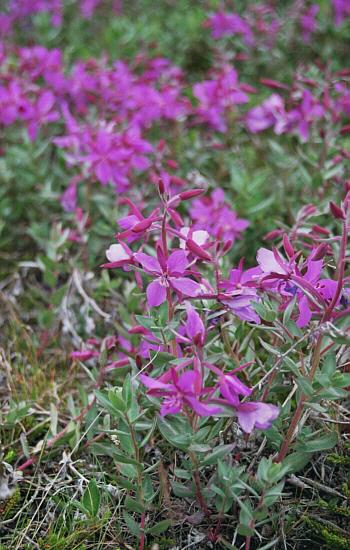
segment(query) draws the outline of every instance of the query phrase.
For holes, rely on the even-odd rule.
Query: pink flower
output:
[[[212,192],[211,197],[204,197],[193,201],[190,211],[190,215],[194,221],[193,230],[205,230],[214,237],[218,239],[235,241],[236,238],[240,238],[242,232],[247,228],[249,224],[248,220],[238,218],[236,212],[229,208],[224,201],[224,193],[222,189],[218,188]]]
[[[334,17],[335,25],[338,26],[341,24],[346,17],[350,16],[350,4],[349,0],[332,0],[332,4],[334,12]]]
[[[234,314],[238,316],[241,320],[245,320],[249,322],[260,323],[260,319],[253,307],[253,303],[261,301],[257,292],[257,288],[262,271],[259,267],[253,268],[243,271],[243,266],[241,263],[238,268],[231,270],[229,280],[222,281],[220,285],[224,290],[218,297],[222,303],[231,309]]]
[[[200,120],[210,125],[219,132],[225,132],[227,129],[226,118],[226,114],[232,110],[235,105],[247,103],[249,99],[247,93],[243,90],[243,86],[238,81],[238,76],[236,70],[230,66],[226,66],[212,79],[201,82],[194,85],[193,90],[193,94],[199,101],[199,105],[196,111]]]
[[[80,351],[75,351],[71,352],[70,357],[75,360],[78,360],[83,361],[88,360],[94,357],[98,357],[99,356],[99,352],[94,350],[82,350]]]
[[[317,29],[316,17],[321,7],[317,4],[312,4],[306,12],[302,16],[300,20],[300,25],[301,25],[303,41],[306,43],[310,43],[311,36]]]
[[[313,253],[300,265],[297,264],[294,256],[287,261],[275,250],[271,251],[264,248],[259,248],[257,255],[257,259],[260,267],[265,276],[261,280],[261,284],[278,292],[285,301],[285,307],[296,296],[299,309],[299,315],[296,324],[301,328],[307,325],[311,320],[313,311],[319,312],[333,297],[336,289],[337,282],[330,279],[320,279],[323,266],[323,260],[313,260]]]
[[[279,408],[275,405],[259,402],[245,402],[238,405],[237,410],[238,421],[244,432],[251,433],[254,428],[266,430],[270,428],[273,422],[279,416]]]
[[[218,407],[211,406],[199,400],[203,392],[201,385],[200,374],[196,371],[187,371],[179,376],[175,370],[171,368],[171,375],[172,383],[165,383],[145,375],[140,374],[140,380],[145,386],[149,388],[149,394],[156,397],[164,397],[161,409],[161,415],[175,414],[180,412],[187,408],[195,411],[198,416],[210,416],[220,413],[221,409]]]
[[[195,345],[202,347],[205,342],[205,328],[202,319],[190,303],[186,303],[187,319],[185,325],[185,329],[188,339]]]
[[[181,250],[176,250],[172,252],[167,260],[163,258],[159,248],[157,249],[158,259],[141,252],[135,254],[135,258],[142,266],[145,272],[156,277],[147,287],[147,300],[150,307],[155,307],[160,305],[166,300],[168,287],[173,289],[173,290],[186,296],[196,296],[200,290],[200,285],[191,279],[183,276],[189,264],[186,253]]]
[[[116,243],[118,244],[113,244],[108,248],[106,252],[106,256],[109,261],[110,262],[101,266],[107,268],[121,267],[126,265],[132,263],[134,255],[131,249],[124,243]]]
[[[284,101],[280,95],[276,94],[273,94],[260,105],[249,110],[246,116],[246,125],[249,131],[253,133],[257,133],[273,126],[276,134],[279,135],[285,131],[287,122],[287,115],[285,108]]]
[[[236,34],[241,34],[246,45],[250,46],[254,44],[254,37],[250,25],[236,13],[215,12],[208,20],[208,24],[212,29],[212,35],[214,39],[219,39],[224,36]]]
[[[308,141],[311,123],[324,116],[324,109],[320,103],[316,100],[308,90],[304,90],[303,93],[301,103],[295,108],[288,113],[288,129],[296,129],[299,134],[301,141],[304,142]]]

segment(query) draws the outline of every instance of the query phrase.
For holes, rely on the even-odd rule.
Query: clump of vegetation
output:
[[[149,1],[71,0],[6,1],[0,16],[0,173],[0,527],[2,546],[13,550],[35,548],[56,550],[198,548],[305,548],[311,545],[348,549],[348,431],[350,275],[348,238],[350,201],[349,166],[350,71],[347,67],[350,11],[343,1],[264,3],[194,2]]]

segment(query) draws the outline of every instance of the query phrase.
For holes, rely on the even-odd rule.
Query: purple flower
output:
[[[193,88],[193,94],[199,101],[199,105],[196,111],[200,120],[210,125],[220,132],[225,132],[227,128],[226,119],[226,113],[232,110],[235,105],[247,103],[249,99],[242,86],[238,81],[238,76],[236,70],[229,66],[225,66],[220,73],[216,74],[212,80],[208,80],[195,84]]]
[[[121,267],[126,265],[132,263],[134,255],[131,249],[124,243],[118,243],[116,244],[112,244],[106,251],[106,256],[110,263],[102,265],[102,267],[114,268],[115,267]]]
[[[197,295],[200,290],[200,285],[187,277],[183,276],[189,264],[186,253],[182,250],[176,250],[172,252],[167,260],[164,259],[158,248],[158,259],[141,252],[135,254],[135,258],[142,266],[145,272],[155,277],[155,280],[150,283],[147,288],[147,300],[150,307],[155,307],[160,305],[166,300],[167,294],[167,289],[171,288],[178,293],[192,297]]]
[[[77,184],[81,178],[79,177],[75,177],[71,179],[67,188],[62,195],[60,200],[61,204],[65,211],[70,212],[76,211],[77,203]]]
[[[140,374],[140,380],[149,390],[150,395],[163,398],[162,406],[160,411],[162,416],[179,413],[186,408],[193,410],[200,416],[209,416],[217,414],[221,412],[221,408],[211,406],[200,400],[203,391],[201,387],[201,381],[200,374],[196,371],[187,371],[179,376],[175,369],[171,369],[171,383],[165,383],[145,375]]]
[[[258,302],[260,299],[258,295],[256,287],[258,284],[262,271],[259,267],[253,268],[243,271],[243,266],[240,264],[238,268],[231,270],[229,279],[221,282],[220,286],[225,290],[219,294],[219,298],[222,303],[232,310],[233,313],[238,316],[241,320],[245,320],[249,322],[260,323],[260,319],[253,307],[254,302]]]
[[[250,25],[236,13],[217,12],[209,18],[207,23],[212,29],[212,37],[215,39],[219,39],[224,36],[236,34],[241,34],[246,45],[250,46],[254,44],[254,37]]]
[[[287,122],[287,114],[285,110],[284,100],[279,94],[273,94],[260,105],[249,110],[246,116],[246,125],[249,131],[253,133],[258,133],[270,127],[274,127],[274,131],[278,135],[285,131]]]
[[[193,230],[205,230],[214,237],[218,239],[235,241],[236,239],[241,237],[241,233],[247,228],[249,224],[248,220],[238,218],[236,212],[230,209],[224,201],[224,193],[222,189],[218,188],[212,192],[211,197],[203,197],[193,201],[190,211],[190,215],[194,221]]]
[[[302,264],[298,265],[293,257],[287,262],[276,250],[272,251],[264,248],[259,248],[257,255],[257,259],[260,267],[264,275],[261,280],[262,287],[270,288],[279,293],[285,302],[285,307],[296,295],[299,310],[299,314],[296,324],[301,328],[307,325],[311,320],[313,311],[319,312],[333,297],[337,286],[336,281],[329,279],[320,279],[323,266],[323,260],[313,260],[312,253]]]
[[[309,131],[312,122],[324,116],[324,109],[320,103],[316,100],[308,90],[303,91],[302,99],[299,105],[288,113],[288,130],[297,129],[302,142],[307,142],[309,138]]]
[[[302,35],[304,43],[309,43],[311,38],[312,33],[314,33],[317,28],[316,17],[321,7],[317,4],[312,4],[306,12],[301,16],[300,23],[302,31]]]
[[[186,305],[187,319],[185,325],[185,329],[188,339],[195,345],[202,347],[205,342],[205,328],[202,319],[190,303],[187,302]]]
[[[273,422],[279,416],[279,408],[275,405],[259,402],[246,402],[244,403],[240,403],[237,410],[238,421],[244,432],[251,433],[254,428],[266,430],[270,428]]]
[[[341,24],[346,17],[350,16],[350,4],[349,0],[332,0],[332,4],[334,13],[334,17],[335,25],[338,26]]]

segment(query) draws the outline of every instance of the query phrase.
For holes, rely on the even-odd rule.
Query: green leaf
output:
[[[187,450],[191,443],[192,437],[191,429],[188,423],[184,418],[178,417],[172,417],[171,420],[158,417],[157,422],[159,429],[164,438],[170,443],[174,446],[182,450]]]
[[[127,409],[127,406],[122,396],[122,390],[119,388],[115,388],[113,389],[108,391],[108,398],[110,402],[114,408],[122,413],[125,413]]]
[[[281,481],[281,482],[265,491],[264,498],[263,496],[263,501],[266,506],[270,506],[276,502],[278,498],[282,495],[282,491],[284,486],[284,480]]]
[[[336,362],[336,356],[337,355],[333,354],[332,355],[328,354],[325,358],[322,365],[321,372],[329,377],[335,372],[337,367]]]
[[[82,504],[87,512],[92,517],[96,517],[100,506],[100,493],[96,482],[93,478],[89,483],[82,497]]]
[[[138,467],[142,467],[142,464],[136,460],[132,458],[121,454],[117,452],[112,454],[114,455],[113,456],[117,463],[118,462],[124,464],[130,464]]]
[[[175,496],[179,497],[180,498],[189,498],[193,497],[195,493],[193,489],[187,486],[182,484],[175,481],[171,482],[173,492],[174,492]]]
[[[155,493],[152,482],[151,478],[149,475],[145,475],[142,482],[142,489],[144,498],[146,502],[150,502],[154,499],[155,495]]]
[[[308,379],[303,377],[300,377],[296,379],[296,382],[298,386],[305,395],[309,397],[313,395],[314,391],[312,385]]]
[[[130,532],[134,535],[139,538],[141,533],[141,530],[139,525],[129,513],[124,510],[123,509],[123,514],[124,520]]]
[[[286,473],[295,473],[303,469],[310,460],[310,456],[306,453],[302,452],[293,452],[284,459],[282,463],[286,469]]]
[[[144,510],[144,508],[139,500],[134,499],[129,496],[127,496],[124,501],[124,506],[129,510],[133,512],[142,513]]]
[[[297,446],[296,445],[296,450],[302,452],[311,453],[331,449],[337,444],[338,440],[338,436],[336,432],[332,432],[327,435],[310,441],[299,442]]]
[[[171,520],[166,520],[161,521],[157,523],[153,526],[151,528],[147,529],[147,534],[156,535],[158,535],[166,531],[171,525]]]
[[[237,528],[238,535],[239,534],[243,536],[250,536],[254,535],[254,530],[246,525],[240,523]]]
[[[95,393],[97,400],[101,406],[105,409],[113,416],[122,417],[122,414],[120,410],[110,401],[109,397],[106,393],[99,390],[95,390]]]
[[[276,312],[266,306],[266,304],[259,303],[255,302],[253,306],[258,315],[264,320],[271,323],[276,319]]]
[[[222,445],[215,448],[212,453],[211,453],[205,457],[200,462],[201,466],[206,466],[216,464],[218,460],[223,458],[233,450],[234,446],[234,444],[230,444],[228,445]]]

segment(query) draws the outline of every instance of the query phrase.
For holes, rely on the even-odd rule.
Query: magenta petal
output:
[[[146,293],[147,297],[148,305],[151,307],[156,307],[162,304],[166,299],[166,286],[162,285],[159,279],[156,279],[148,285]]]
[[[183,274],[189,263],[186,253],[182,250],[177,250],[172,252],[169,257],[167,262],[169,274]]]
[[[160,412],[161,416],[165,416],[169,414],[176,414],[181,411],[182,405],[182,404],[180,400],[174,398],[170,398],[170,399],[164,401],[161,407],[161,408]]]
[[[40,112],[44,114],[49,112],[53,106],[55,102],[55,98],[54,94],[50,91],[45,91],[40,97],[37,105]]]
[[[257,253],[257,260],[261,268],[264,273],[271,273],[286,274],[286,270],[280,265],[276,259],[274,252],[269,250],[265,248],[260,248]]]
[[[194,392],[194,390],[199,374],[192,370],[191,371],[187,371],[182,374],[179,378],[177,383],[177,387],[184,393],[189,392]]]
[[[204,341],[205,333],[205,328],[202,320],[199,315],[196,311],[191,305],[192,304],[187,303],[186,306],[187,316],[187,320],[185,325],[186,331],[187,336],[192,340],[199,338],[202,343]]]
[[[266,403],[256,403],[257,407],[256,420],[255,425],[257,429],[269,429],[271,426],[273,421],[278,417],[279,413],[279,408],[274,405]]]
[[[319,279],[322,270],[323,264],[323,260],[311,260],[308,262],[308,266],[305,276],[304,274],[304,278],[310,282],[313,282]]]
[[[299,315],[298,319],[296,323],[299,328],[301,328],[305,326],[310,322],[312,315],[312,313],[309,306],[308,300],[306,296],[304,296],[299,300],[298,304],[299,308]]]
[[[251,433],[255,425],[256,417],[256,411],[257,407],[252,403],[245,403],[240,405],[237,414],[239,423],[244,432]]]
[[[95,170],[96,175],[99,180],[102,184],[107,184],[112,178],[112,173],[110,165],[107,161],[103,160],[96,165]]]
[[[168,279],[172,287],[176,290],[187,296],[193,297],[197,295],[200,291],[200,285],[194,281],[190,279],[183,277],[176,278],[172,277]]]
[[[162,272],[161,267],[158,260],[156,258],[141,252],[135,254],[135,258],[142,266],[146,271],[152,274],[161,274]]]
[[[152,390],[157,389],[169,390],[172,386],[168,384],[161,382],[146,375],[140,374],[139,377],[140,381],[148,388]]]
[[[221,413],[222,409],[218,407],[215,407],[207,405],[199,401],[194,397],[186,397],[186,401],[190,404],[195,412],[200,416],[209,416]]]

